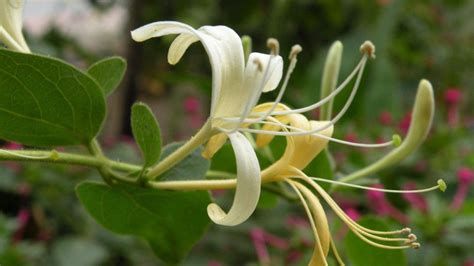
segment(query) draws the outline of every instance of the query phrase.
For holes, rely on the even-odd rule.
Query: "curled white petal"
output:
[[[210,219],[217,224],[229,226],[234,226],[242,223],[247,220],[254,211],[259,201],[261,180],[260,175],[260,167],[255,153],[251,145],[244,135],[238,132],[227,134],[230,140],[235,154],[237,167],[237,182],[235,194],[232,206],[227,214],[215,203],[208,205],[207,209]]]
[[[282,77],[283,73],[283,60],[281,56],[272,56],[267,54],[257,53],[255,52],[250,54],[246,65],[245,72],[245,81],[247,87],[251,87],[258,88],[263,85],[263,92],[271,91],[275,89],[278,85]],[[260,65],[256,64],[255,61],[258,61]],[[258,67],[262,68],[259,72]]]
[[[174,41],[169,50],[168,59],[171,64],[177,63],[190,45],[199,40],[203,45],[207,53],[211,63],[213,80],[212,87],[211,116],[226,116],[229,114],[240,114],[244,103],[235,101],[234,95],[240,90],[244,80],[244,58],[243,49],[240,37],[230,28],[223,26],[203,26],[197,30],[186,24],[172,21],[165,21],[147,24],[131,32],[132,38],[136,41],[144,41],[150,38],[173,34],[180,34]],[[221,106],[219,115],[216,115],[217,104]]]

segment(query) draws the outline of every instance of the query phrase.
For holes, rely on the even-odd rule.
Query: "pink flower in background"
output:
[[[201,110],[201,103],[197,97],[193,96],[188,96],[185,100],[183,104],[184,109],[187,115],[187,118],[192,128],[197,128],[201,127],[205,120]]]
[[[369,207],[376,213],[383,216],[387,216],[392,218],[403,224],[408,224],[408,217],[402,213],[396,208],[385,198],[385,193],[378,191],[367,191],[366,195],[368,202]],[[371,186],[377,188],[383,188],[383,185],[380,184],[376,185]]]
[[[457,88],[448,88],[444,93],[444,100],[447,107],[447,120],[450,127],[456,127],[459,119],[459,105],[461,101],[462,95],[461,91]]]
[[[458,185],[457,190],[453,199],[453,200],[450,205],[451,209],[455,210],[459,210],[463,204],[466,198],[469,191],[469,187],[470,185],[474,180],[474,170],[464,167],[463,167],[458,170],[457,174],[458,180]]]
[[[270,256],[266,244],[268,244],[281,250],[285,250],[289,248],[289,242],[284,239],[278,237],[266,232],[260,228],[254,228],[250,230],[250,235],[254,245],[259,261],[262,265],[270,264]]]
[[[30,213],[26,208],[22,208],[18,213],[16,219],[17,217],[18,228],[17,230],[14,234],[12,238],[12,242],[15,243],[20,242],[23,238],[23,234],[24,236],[25,229],[30,219]]]
[[[190,96],[186,98],[184,102],[184,110],[188,113],[194,113],[199,112],[200,108],[200,103],[197,97],[191,96]]]
[[[344,137],[345,142],[346,141],[353,142],[357,142],[357,137],[356,133],[352,132],[349,133],[347,133]]]
[[[388,126],[392,124],[392,116],[390,112],[384,111],[380,113],[379,118],[379,122],[381,125]]]
[[[427,213],[428,211],[428,205],[426,200],[422,195],[415,193],[403,193],[402,195],[405,200],[409,203],[410,203],[412,207],[418,210],[423,213]],[[416,188],[416,184],[412,182],[408,182],[403,185],[403,189],[406,190],[415,190]]]
[[[411,121],[411,113],[406,113],[405,115],[399,123],[399,125],[398,126],[402,133],[406,135],[409,129]]]
[[[351,208],[344,209],[345,213],[352,219],[355,221],[359,220],[361,216],[359,212],[354,208],[351,207]]]
[[[461,91],[457,88],[448,88],[444,93],[444,100],[447,105],[456,105],[460,102],[462,95]]]

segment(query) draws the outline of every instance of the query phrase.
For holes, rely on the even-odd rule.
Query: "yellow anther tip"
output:
[[[394,134],[392,137],[392,142],[394,147],[399,147],[401,145],[402,141],[401,137],[397,134]]]
[[[267,46],[270,50],[271,49],[272,54],[277,55],[279,54],[279,48],[280,50],[279,41],[277,39],[273,38],[268,38],[267,41]]]
[[[294,58],[296,58],[297,55],[301,52],[302,52],[303,48],[298,44],[292,46],[291,51],[289,57],[290,60]]]
[[[367,54],[370,58],[375,59],[375,48],[374,44],[370,41],[365,41],[360,47],[360,51],[363,53]]]
[[[443,181],[445,180],[439,179],[437,182],[438,185],[440,190],[443,192],[445,192],[447,188],[447,186],[445,182]]]

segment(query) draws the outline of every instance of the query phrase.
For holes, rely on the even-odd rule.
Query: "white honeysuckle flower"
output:
[[[132,31],[132,38],[136,41],[144,41],[150,38],[173,34],[179,34],[170,46],[168,54],[168,63],[177,64],[189,46],[195,42],[200,41],[203,45],[210,59],[212,70],[212,96],[210,118],[212,128],[217,129],[225,134],[224,142],[229,137],[235,153],[237,169],[237,185],[233,204],[228,213],[224,212],[218,205],[213,203],[208,206],[208,215],[217,224],[232,226],[244,222],[254,211],[259,200],[261,183],[259,162],[251,144],[245,136],[237,130],[240,125],[239,121],[231,121],[224,119],[236,117],[243,121],[257,103],[262,91],[270,91],[276,88],[282,76],[283,62],[281,56],[257,53],[251,53],[248,58],[247,64],[244,64],[244,53],[240,37],[230,28],[223,26],[204,26],[196,30],[190,26],[182,23],[170,21],[163,21],[149,24]]]
[[[361,144],[336,139],[331,137],[333,125],[345,114],[355,96],[368,58],[374,58],[375,48],[371,42],[367,41],[360,48],[363,55],[357,66],[342,83],[323,99],[306,107],[295,109],[286,108],[280,102],[286,89],[290,77],[296,65],[297,55],[303,49],[298,45],[293,45],[289,56],[290,62],[278,94],[274,102],[255,107],[262,92],[272,91],[277,87],[283,75],[283,59],[278,55],[279,45],[277,40],[269,39],[267,44],[271,50],[271,54],[251,53],[245,65],[243,47],[240,37],[230,28],[223,26],[204,26],[198,29],[182,23],[171,21],[150,23],[131,32],[134,41],[144,41],[150,38],[173,34],[179,34],[171,44],[168,54],[168,63],[177,64],[189,46],[198,41],[202,43],[210,59],[212,70],[212,101],[209,121],[213,132],[206,145],[203,156],[210,159],[229,138],[234,149],[237,167],[237,186],[233,204],[227,215],[216,203],[208,206],[208,214],[215,223],[226,225],[236,225],[245,221],[255,210],[260,194],[261,179],[259,164],[249,140],[244,137],[241,132],[271,135],[294,136],[310,136],[330,141],[362,147],[383,147],[392,145],[394,141],[378,144]],[[302,113],[310,111],[329,102],[346,87],[355,78],[352,91],[343,108],[335,117],[328,121],[314,122],[303,127],[280,121],[277,117],[300,117]],[[256,124],[261,124],[264,128],[251,128]],[[283,130],[270,130],[275,126]],[[162,173],[155,169],[152,174]],[[305,159],[305,163],[311,161]]]
[[[28,53],[30,52],[29,48],[24,38],[22,31],[22,16],[24,0],[0,0],[0,41],[9,48],[18,51]]]

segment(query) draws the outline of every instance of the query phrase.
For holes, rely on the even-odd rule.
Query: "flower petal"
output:
[[[251,53],[248,59],[245,70],[245,83],[247,87],[258,89],[263,85],[263,92],[267,92],[275,89],[278,85],[282,77],[283,73],[283,60],[281,56],[273,56],[268,54],[256,53]],[[258,65],[256,62],[259,61]],[[267,75],[264,73],[267,72]]]
[[[209,57],[212,69],[213,83],[213,87],[211,107],[211,116],[220,116],[237,115],[241,114],[242,109],[248,99],[235,98],[235,94],[239,92],[243,83],[244,63],[244,57],[242,44],[239,36],[230,28],[223,26],[206,26],[202,27],[197,30],[188,25],[182,23],[170,21],[159,22],[151,23],[132,31],[132,38],[136,41],[144,41],[151,38],[172,34],[181,34],[172,44],[169,51],[168,59],[171,64],[177,63],[189,46],[198,40],[201,41]],[[226,106],[226,108],[221,108],[222,113],[218,114],[216,104],[223,102],[222,106]],[[243,99],[239,102],[235,99]],[[229,96],[227,92],[231,92]]]
[[[211,137],[205,146],[204,149],[201,154],[203,157],[209,160],[213,157],[216,152],[220,150],[222,146],[226,143],[227,139],[227,135],[224,133],[220,133]]]
[[[216,223],[221,225],[234,226],[242,223],[247,220],[254,211],[257,205],[259,199],[261,182],[260,173],[260,167],[255,153],[251,145],[244,135],[238,132],[228,134],[235,153],[237,168],[237,182],[234,200],[232,206],[227,214],[215,203],[210,204],[207,209],[210,219]]]
[[[316,230],[314,233],[316,241],[319,241],[319,243],[315,243],[315,245],[310,263],[307,265],[325,265],[327,255],[328,255],[331,240],[330,236],[330,232],[327,218],[324,209],[321,204],[317,197],[305,186],[300,183],[294,182],[295,186],[297,186],[300,191],[304,196],[308,202]]]
[[[24,37],[22,33],[22,16],[24,0],[3,0],[0,6],[0,24],[6,32],[25,52],[29,52],[29,49],[25,41]]]

